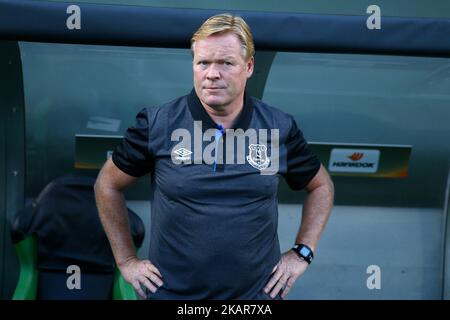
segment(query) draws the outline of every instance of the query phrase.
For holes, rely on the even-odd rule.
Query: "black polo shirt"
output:
[[[234,146],[234,153],[245,152],[245,163],[228,163],[227,158],[230,151],[226,144],[228,129],[216,138],[222,140],[223,152],[212,163],[201,160],[203,152],[214,140],[195,142],[194,134],[218,127],[203,108],[194,90],[189,94],[161,106],[141,110],[136,118],[136,124],[128,129],[122,142],[113,153],[112,159],[116,166],[129,175],[138,177],[151,172],[153,199],[152,203],[149,260],[160,270],[165,284],[154,294],[149,294],[148,299],[267,299],[262,291],[281,256],[277,232],[278,220],[278,207],[277,194],[279,175],[283,176],[292,189],[297,190],[304,188],[320,169],[320,162],[310,149],[292,116],[246,95],[242,112],[233,125],[233,129],[254,130],[259,134],[263,130],[278,129],[278,164],[276,174],[261,174],[262,168],[257,166],[267,159],[274,165],[272,148],[276,145],[270,131],[264,147],[246,140],[244,147]],[[180,141],[172,136],[177,129],[192,134],[192,141],[180,147]],[[185,161],[174,161],[175,157]]]

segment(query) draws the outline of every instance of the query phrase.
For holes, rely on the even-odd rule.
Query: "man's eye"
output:
[[[227,62],[226,60],[225,65],[230,66],[232,65],[232,63],[228,61]]]
[[[208,64],[209,63],[205,61],[201,61],[197,64],[204,66]]]

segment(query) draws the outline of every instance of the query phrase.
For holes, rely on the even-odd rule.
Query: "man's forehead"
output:
[[[201,39],[197,40],[194,44],[193,49],[196,56],[201,57],[211,57],[211,56],[223,58],[234,58],[238,55],[242,55],[243,48],[237,37],[233,34],[228,34],[226,35],[214,35]]]
[[[239,37],[235,34],[229,31],[222,33],[218,33],[212,34],[208,36],[197,39],[197,42],[202,41],[214,42],[217,41],[227,41],[232,42],[239,43]]]
[[[229,52],[225,50],[221,51],[221,50],[210,51],[206,51],[198,50],[198,52],[195,52],[195,56],[200,59],[207,59],[205,58],[211,59],[230,60],[235,59],[239,56],[243,56],[241,52],[229,53]]]

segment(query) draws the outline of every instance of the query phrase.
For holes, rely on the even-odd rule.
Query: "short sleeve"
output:
[[[136,122],[134,126],[128,128],[122,141],[113,152],[112,160],[118,168],[127,174],[135,177],[139,177],[144,175],[152,170],[153,163],[153,159],[149,149],[149,128],[148,111],[146,107],[138,113],[136,117]]]
[[[292,118],[291,128],[288,134],[286,142],[287,156],[287,170],[284,177],[292,190],[301,190],[309,183],[319,170],[321,163],[315,154],[314,154],[304,138],[302,131],[298,128],[294,119]]]

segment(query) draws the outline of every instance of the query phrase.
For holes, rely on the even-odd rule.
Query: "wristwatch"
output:
[[[304,260],[309,264],[311,263],[314,257],[314,254],[311,248],[304,244],[298,244],[293,248],[291,249],[295,252],[296,252],[299,257]]]

